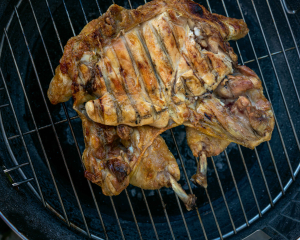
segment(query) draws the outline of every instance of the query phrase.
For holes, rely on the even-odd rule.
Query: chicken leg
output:
[[[159,135],[163,130],[147,126],[133,128],[123,125],[116,127],[111,127],[99,124],[89,120],[87,116],[80,114],[83,124],[86,148],[83,155],[83,161],[86,168],[85,177],[102,188],[103,194],[110,196],[120,194],[129,184],[145,189],[159,189],[163,187],[171,187],[178,196],[184,203],[187,209],[190,210],[195,206],[196,198],[194,195],[186,193],[177,182],[180,178],[180,172],[176,160],[173,155],[169,150],[163,138]]]

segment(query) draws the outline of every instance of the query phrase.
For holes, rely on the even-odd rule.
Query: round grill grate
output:
[[[208,160],[208,190],[198,187],[189,180],[196,170],[196,161],[187,145],[183,126],[163,133],[164,139],[177,160],[181,171],[181,178],[179,182],[187,192],[193,192],[198,198],[197,209],[188,213],[171,189],[164,189],[156,191],[146,191],[130,186],[118,196],[108,198],[102,194],[100,187],[91,184],[84,177],[81,156],[84,149],[81,122],[73,110],[71,101],[53,107],[45,95],[67,40],[78,33],[90,21],[105,11],[113,2],[93,0],[47,0],[43,1],[21,0],[17,5],[4,31],[0,49],[0,125],[3,136],[3,151],[9,154],[10,158],[0,155],[3,160],[4,170],[13,181],[12,185],[23,191],[31,191],[48,208],[68,225],[95,239],[211,239],[228,237],[250,225],[270,209],[285,193],[294,180],[300,169],[299,145],[298,136],[300,129],[299,107],[300,101],[298,91],[300,84],[296,79],[300,72],[299,65],[300,56],[297,43],[300,38],[300,34],[293,26],[299,26],[298,15],[288,16],[281,1],[258,0],[254,1],[238,0],[198,1],[213,12],[237,18],[244,18],[250,29],[250,35],[231,45],[239,56],[239,62],[252,68],[262,79],[265,95],[272,103],[276,117],[276,125],[271,141],[260,145],[253,151],[232,143],[222,154]],[[141,0],[132,2],[124,0],[114,2],[127,8],[135,8],[145,3]]]

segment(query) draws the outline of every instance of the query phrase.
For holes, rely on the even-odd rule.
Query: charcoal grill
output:
[[[196,161],[187,145],[183,126],[162,134],[177,160],[181,171],[180,183],[187,192],[194,193],[198,198],[196,210],[188,212],[171,189],[148,191],[130,186],[117,197],[107,197],[102,194],[100,187],[93,185],[83,177],[84,165],[80,162],[84,145],[80,120],[73,110],[71,101],[52,107],[46,96],[46,92],[67,40],[78,33],[90,21],[105,12],[112,2],[100,0],[30,0],[8,1],[4,0],[0,27],[4,28],[0,46],[0,126],[2,134],[0,138],[0,185],[0,216],[24,239],[80,239],[84,238],[101,239],[204,239],[240,239],[260,228],[275,239],[295,239],[300,236],[300,206],[299,181],[296,177],[300,169],[300,145],[298,137],[300,130],[300,99],[299,94],[300,82],[297,78],[300,74],[300,54],[298,46],[300,38],[298,8],[283,0],[202,0],[198,2],[213,12],[246,20],[251,32],[243,39],[231,44],[239,56],[239,62],[252,68],[262,79],[265,95],[272,104],[276,124],[271,141],[260,145],[252,151],[232,143],[223,153],[208,162],[208,189],[197,187],[189,179],[196,170]],[[129,8],[135,8],[144,3],[143,0],[114,0],[116,4]]]

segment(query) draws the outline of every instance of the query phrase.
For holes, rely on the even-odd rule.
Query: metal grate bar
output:
[[[31,117],[32,117],[35,128],[35,130],[37,133],[38,138],[46,161],[47,165],[48,168],[53,182],[59,199],[63,212],[65,219],[65,220],[67,223],[69,227],[70,225],[65,209],[64,205],[62,201],[61,196],[57,187],[55,179],[53,175],[47,155],[44,147],[38,130],[37,127],[34,116],[33,115],[27,96],[25,92],[25,88],[24,88],[22,80],[20,76],[19,70],[17,66],[17,64],[16,66],[19,78],[23,91],[25,94],[25,98],[30,111]],[[7,88],[7,94],[10,99],[10,96]],[[17,17],[19,17],[17,11],[16,12]],[[8,37],[6,36],[8,41],[9,41]],[[9,42],[9,45],[11,48],[10,44]],[[16,64],[16,62],[14,63]],[[21,166],[20,164],[19,166]],[[13,53],[12,54],[13,56]],[[13,57],[14,59],[14,56]]]
[[[282,49],[285,60],[286,63],[289,71],[289,73],[291,77],[294,88],[299,104],[300,104],[300,99],[299,95],[295,82],[294,76],[293,76],[289,62],[287,58],[286,51],[285,53],[284,48],[281,37],[279,33],[278,28],[276,22],[274,18],[274,16],[269,3],[269,0],[266,0],[270,14],[271,14],[272,22],[273,20],[274,25],[277,35],[278,38]],[[299,52],[298,53],[299,55]]]
[[[84,10],[81,0],[79,0],[80,5],[85,19],[86,25],[88,22],[87,17]]]
[[[143,189],[141,189],[141,190],[145,203],[150,219],[151,222],[154,230],[155,235],[157,240],[159,240],[159,239],[156,229],[152,216],[147,200]]]
[[[259,155],[258,154],[256,147],[254,150],[258,161],[259,167],[261,171],[262,175],[267,191],[270,201],[272,208],[274,205],[273,200],[271,195],[267,181],[262,167]]]
[[[71,21],[70,16],[65,3],[65,0],[62,0],[64,6],[68,19],[68,20],[70,24],[71,29],[73,34],[73,36],[77,36],[76,35],[73,25]]]
[[[0,69],[0,74],[2,78],[7,94],[8,98],[16,123],[19,134],[21,136],[21,140],[23,145],[25,149],[26,155],[29,161],[31,169],[33,173],[34,178],[37,185],[39,194],[41,198],[41,200],[44,206],[46,205],[44,198],[44,197],[41,190],[40,185],[36,176],[36,173],[26,144],[20,127],[19,121],[17,118],[17,116],[9,94],[7,86],[6,81],[3,74],[1,67]],[[11,53],[13,53],[12,50],[6,31],[6,29],[4,29],[4,31]],[[18,75],[20,79],[21,77],[19,72],[18,70]],[[13,59],[15,64],[16,64],[15,59]],[[24,87],[23,84],[22,87]]]
[[[131,9],[134,9],[132,7],[131,0],[128,0],[128,2],[130,6]]]
[[[97,211],[102,227],[103,228],[106,239],[108,239],[108,237],[104,223],[98,204],[93,190],[90,181],[87,180],[88,185],[94,202]],[[74,140],[77,151],[80,159],[81,159],[81,152],[76,138],[74,132],[71,122],[71,117],[70,119],[69,115],[64,102],[62,105],[67,118],[68,123],[71,131],[72,136]],[[38,30],[39,30],[40,35],[47,57],[53,76],[54,74],[54,73],[52,65],[49,56],[48,51],[44,42],[44,40],[41,32],[32,6],[32,12],[34,16]],[[59,41],[60,44],[61,42],[55,23],[53,18],[52,17],[52,22],[54,27],[56,31],[57,37]],[[68,16],[69,21],[70,20],[68,10],[67,12],[66,6],[64,0],[63,1],[63,3],[65,7],[66,12]],[[50,15],[52,16],[49,6],[47,4]],[[82,166],[85,171],[85,167],[81,160],[81,162]],[[74,34],[75,35],[74,31],[73,26],[71,26]],[[63,48],[62,51],[63,53]]]
[[[37,132],[36,131],[35,129],[33,130],[31,130],[23,133],[23,135],[27,135],[33,133]],[[49,124],[38,128],[38,130],[46,129],[47,128],[52,126],[53,125]],[[65,119],[54,123],[56,125],[67,122],[69,120]],[[10,140],[20,137],[20,135],[14,135],[10,137],[8,137],[8,140]],[[76,119],[80,117],[78,116],[73,116],[75,117],[71,117],[70,120]]]
[[[269,55],[276,78],[282,97],[286,110],[288,117],[290,121],[295,138],[299,150],[300,152],[300,146],[296,131],[288,108],[285,98],[280,82],[276,67],[275,66],[269,47],[269,45],[268,45],[264,31],[262,27],[260,19],[258,15],[256,7],[253,0],[251,0],[252,2],[253,7],[255,11],[256,17],[258,21],[261,32],[264,39],[265,44]],[[240,0],[236,0],[238,1]]]
[[[14,154],[8,141],[5,129],[4,130],[4,125],[2,116],[2,112],[0,110],[0,128],[3,136],[4,144],[5,144],[8,151],[9,156],[10,156],[12,161],[16,166],[20,164],[19,163],[14,155]],[[32,184],[28,182],[27,185],[36,197],[41,200],[38,191],[34,188]],[[28,179],[21,168],[20,168],[16,171],[18,171],[23,179],[26,180]],[[60,218],[63,219],[63,217],[56,211],[55,211]],[[47,207],[51,208],[51,206],[46,202],[45,202]]]
[[[282,184],[282,183],[278,170],[277,165],[274,158],[273,153],[271,146],[269,142],[267,142],[268,147],[271,157],[275,170],[277,178],[279,182],[281,189],[281,190],[284,195],[284,190]],[[240,50],[239,46],[237,42],[235,42],[238,50],[239,55],[243,65],[245,64]],[[222,0],[222,3],[227,17],[229,16],[228,13],[226,6],[224,2],[224,0]],[[285,145],[283,139],[282,140],[283,147],[285,147]],[[264,172],[262,171],[263,176],[264,180],[265,179]],[[277,121],[275,115],[274,117],[275,121]],[[289,158],[287,154],[287,159],[289,162]],[[261,71],[261,75],[263,78],[263,75]],[[279,126],[278,127],[278,131],[280,131]],[[257,153],[257,149],[255,148],[256,153]],[[260,161],[258,157],[258,159],[260,165]],[[268,192],[268,193],[270,197],[269,190]],[[273,202],[271,204],[273,207]],[[268,191],[268,186],[266,186],[267,188]],[[267,88],[266,91],[268,91]],[[239,152],[242,153],[242,151]],[[259,155],[257,154],[256,154],[257,156]],[[267,183],[266,180],[265,183]],[[255,55],[256,57],[256,52]],[[229,161],[228,162],[230,165]],[[235,183],[235,178],[234,181]],[[254,49],[253,50],[254,52]],[[268,96],[269,98],[269,95]],[[273,111],[273,108],[272,109]],[[227,154],[226,155],[227,157]],[[262,167],[261,169],[262,170]],[[243,206],[242,207],[243,209]]]
[[[3,104],[5,105],[0,105],[0,108],[3,108],[9,106],[9,104]]]
[[[224,152],[229,168],[234,184],[239,200],[243,213],[247,226],[249,226],[248,218],[247,217],[246,213],[244,209],[244,207],[240,194],[236,181],[231,165],[226,149]]]
[[[8,32],[11,23],[14,16],[14,12],[13,11],[6,25],[6,29]],[[4,47],[4,42],[5,38],[3,34],[0,44],[0,59],[2,55],[3,45]],[[18,1],[18,4],[17,2],[16,7],[19,7],[22,1]]]
[[[119,220],[117,212],[115,207],[114,202],[111,196],[109,196],[111,201],[112,206],[115,214],[118,225],[121,233],[122,239],[125,240],[125,239],[121,225]]]
[[[96,3],[99,11],[100,17],[102,14],[102,12],[98,2],[98,0],[95,0]]]
[[[178,206],[182,217],[185,228],[187,232],[189,240],[191,238],[190,235],[190,233],[188,227],[186,223],[186,220],[183,212],[182,209],[179,199],[177,195],[178,194],[174,194],[177,201]]]
[[[267,142],[267,143],[271,157],[275,170],[276,175],[279,182],[279,183],[281,190],[282,193],[285,194],[285,190],[284,190],[282,182],[277,166],[273,153],[271,146],[269,142]],[[291,173],[292,176],[295,174]],[[289,161],[289,158],[288,159]]]
[[[37,123],[36,125],[35,119],[33,115],[29,101],[27,97],[26,92],[24,87],[23,82],[20,75],[18,67],[15,65],[17,70],[19,78],[25,97],[34,125],[35,129],[35,132],[37,132],[37,134],[46,162],[48,168],[54,185],[60,204],[64,215],[65,220],[67,223],[69,227],[70,225],[62,199],[55,180],[47,155],[40,136],[39,132],[37,128]],[[7,87],[5,82],[5,84],[6,88],[8,97],[10,98],[10,96]],[[11,48],[10,44],[7,34],[6,36],[7,40],[9,43],[9,47]],[[14,62],[16,64],[13,54],[12,49],[11,49],[12,57],[13,55]],[[17,11],[15,11],[17,17],[19,20],[19,17]],[[11,98],[10,101],[11,103]],[[13,108],[12,104],[11,105]]]
[[[56,27],[56,23],[55,25],[54,19],[52,13],[50,9],[50,7],[47,0],[45,0],[47,7],[50,15],[51,21],[52,19],[53,26],[55,30],[57,36],[59,36],[58,32],[57,28]],[[63,47],[61,42],[60,37],[58,37],[58,40],[62,51],[63,51]]]
[[[29,162],[25,163],[24,163],[11,168],[3,170],[4,173],[8,173],[9,172],[20,168],[29,164]]]
[[[31,181],[35,179],[33,178],[29,178],[31,179],[27,179],[25,180],[20,182],[14,183],[11,185],[14,187],[18,186],[24,183],[30,182]]]
[[[22,24],[18,14],[17,9],[15,9],[15,10],[19,23],[24,39],[32,65],[33,68],[36,76],[37,80],[46,108],[53,130],[55,134],[56,139],[59,144],[59,147],[61,150],[62,155],[63,159],[72,188],[74,192],[75,197],[79,207],[80,212],[82,216],[83,221],[87,232],[87,234],[91,239],[91,237],[87,223],[81,206],[80,201],[77,194],[75,187],[68,168],[65,157],[63,154],[62,148],[60,144],[59,140],[53,121],[48,107],[47,104],[43,91],[35,64],[29,47],[26,36],[24,32]],[[26,91],[24,91],[25,96],[27,96]],[[21,79],[20,77],[20,81],[22,82]],[[17,69],[17,64],[16,67]]]
[[[240,196],[239,190],[237,186],[235,177],[232,170],[229,158],[226,150],[224,150],[224,153],[228,164],[233,181],[235,187],[239,200],[242,210],[247,226],[249,226],[248,218],[247,217],[242,200]],[[211,6],[210,5],[209,0],[207,0],[207,4],[210,12],[212,12]],[[228,17],[227,9],[226,8],[224,4],[223,0],[222,0],[223,6],[227,16]],[[243,160],[244,158],[242,151],[240,151],[240,153]],[[217,171],[215,167],[215,171],[217,175]],[[248,178],[249,182],[251,181],[250,178]],[[212,157],[213,164],[214,166],[214,162]],[[236,233],[236,231],[234,228],[234,232]],[[255,195],[254,189],[253,192]],[[222,186],[221,184],[220,182],[220,186]],[[254,196],[255,198],[256,200],[256,196]],[[240,145],[239,148],[240,150]],[[252,183],[251,186],[252,188]]]
[[[291,10],[287,5],[286,0],[280,0],[280,3],[282,1],[284,5],[284,7],[287,13],[288,12],[290,14],[296,14],[300,9],[300,8],[296,10]]]
[[[224,151],[228,164],[233,180],[238,196],[241,206],[246,222],[246,223],[249,227],[249,224],[244,208],[239,192],[234,175],[232,171],[231,165],[226,150]],[[261,163],[256,149],[255,147],[255,151],[256,155],[260,168],[263,178],[271,204],[273,207],[273,202],[269,189],[268,184],[266,180],[264,172],[262,168]],[[267,142],[273,162],[275,169],[277,170],[277,168],[277,166],[273,157],[273,155],[269,142]],[[260,216],[261,216],[260,210],[258,205],[256,196],[254,190],[252,189],[253,195],[257,204]],[[224,0],[222,0],[222,2],[225,12],[228,18],[228,12],[224,2]],[[282,190],[283,192],[283,189],[280,177],[277,171],[276,170],[277,176]],[[238,44],[236,43],[239,54],[243,64],[244,64],[243,60]],[[244,157],[242,152],[240,146],[238,146],[242,158],[244,163]],[[251,181],[251,189],[252,187],[253,189],[252,183],[248,174],[248,172],[247,171],[247,176],[250,184]],[[207,0],[207,2],[210,12],[211,10],[209,0]],[[246,167],[246,164],[243,165]]]
[[[278,130],[279,135],[284,151],[291,173],[293,180],[294,178],[294,176],[290,161],[286,148],[282,135],[278,122],[276,117],[275,112],[273,108],[272,103],[264,77],[260,64],[258,60],[257,56],[252,40],[250,33],[247,33],[250,43],[252,49],[258,66],[262,81],[263,82],[265,91],[269,100],[270,101],[272,110],[274,114],[274,118],[276,126]],[[276,166],[274,156],[273,155],[269,142],[267,142],[268,146],[268,147],[270,150],[271,157],[273,162],[274,162],[274,166]],[[237,1],[238,6],[243,19],[245,22],[245,20],[239,1]],[[279,175],[277,168],[278,167],[275,167],[275,170],[278,177]],[[282,183],[280,177],[278,179],[280,183],[280,184],[282,188]],[[238,43],[236,43],[238,49],[240,54]],[[243,61],[243,59],[241,56],[241,60]],[[283,193],[284,195],[284,190]]]
[[[193,193],[189,180],[189,179],[187,175],[185,167],[183,162],[182,157],[180,153],[176,139],[172,129],[170,129],[170,130],[173,140],[174,143],[180,160],[181,164],[186,180],[187,183],[190,191],[191,193],[192,195]],[[200,224],[202,228],[205,239],[207,240],[207,237],[206,233],[201,217],[197,206],[196,205],[195,209],[197,213]]]
[[[180,210],[181,215],[186,229],[188,235],[188,239],[191,240],[191,238],[189,230],[185,219],[184,214],[182,210],[180,202],[178,197],[175,193],[175,197]]]
[[[175,238],[172,228],[171,224],[169,220],[168,214],[166,210],[166,206],[161,195],[160,191],[158,190],[157,190],[159,197],[161,201],[164,213],[169,227],[171,235],[172,235],[173,240],[175,240]]]
[[[140,231],[138,223],[136,219],[135,215],[130,199],[127,189],[125,189],[125,191],[128,201],[131,211],[133,215],[134,220],[139,236],[141,240],[143,239]]]
[[[268,148],[269,149],[272,160],[275,170],[277,176],[281,189],[281,190],[284,195],[284,190],[283,188],[281,179],[279,174],[278,171],[277,165],[274,158],[272,149],[269,142],[267,142]],[[271,205],[273,206],[273,201],[270,194],[269,187],[268,187],[264,172],[261,166],[260,160],[257,151],[256,147],[255,149],[255,153],[257,157],[258,162],[262,173],[263,179],[265,183],[268,195],[271,201]],[[231,174],[233,177],[234,183],[236,187],[238,195],[243,211],[246,221],[247,225],[249,226],[249,225],[244,209],[236,183],[236,181],[234,177],[226,151],[225,152],[226,157],[230,168]],[[236,41],[236,45],[238,50],[239,55],[243,65],[244,65],[244,63],[243,58],[238,44]],[[224,0],[222,0],[222,3],[227,17],[229,16],[228,13]],[[282,142],[284,147],[285,147],[284,142]],[[262,72],[261,75],[263,76]],[[242,153],[242,151],[239,152]]]
[[[244,157],[242,153],[241,147],[238,145],[237,144],[241,157],[246,173],[251,189],[253,196],[255,200],[256,205],[258,210],[259,216],[262,217],[262,215],[259,204],[257,198],[255,191],[253,187],[252,181],[250,177],[249,173]]]
[[[173,239],[175,239],[174,236],[171,224],[170,224],[167,212],[165,208],[165,204],[164,203],[159,189],[156,191],[158,191],[162,204],[165,214],[170,230],[170,231],[172,235]],[[183,214],[181,206],[179,200],[178,202],[178,198],[176,194],[175,195],[178,205],[179,209],[180,210],[183,221],[188,235],[190,239],[190,235],[189,230],[187,226],[184,214]],[[132,8],[131,0],[128,0],[131,10]],[[181,153],[179,152],[178,152],[179,154]],[[188,178],[187,181],[188,183]]]
[[[210,206],[212,210],[213,216],[216,223],[217,228],[220,236],[220,239],[223,239],[223,236],[220,228],[219,225],[218,221],[216,217],[212,203],[210,199],[210,198],[207,188],[205,188],[205,190]]]
[[[289,19],[284,8],[282,1],[280,1],[281,7],[282,5],[283,12],[285,16],[285,18],[287,22],[288,26],[292,36],[293,41],[297,51],[299,59],[300,61],[300,55],[299,48],[296,41],[293,30],[292,30]]]
[[[276,124],[280,138],[285,154],[287,161],[292,177],[293,180],[295,180],[292,167],[290,161],[285,145],[281,132],[277,119],[275,115],[275,112],[271,104],[272,110],[274,113],[275,124]],[[277,177],[279,181],[280,186],[283,193],[283,195],[285,191],[284,191],[279,173],[277,168],[273,154],[269,142],[267,142],[268,146],[275,169]],[[257,59],[257,62],[262,79],[264,84],[265,90],[267,94],[269,100],[272,105],[271,99],[269,95],[268,89],[265,82],[259,61]],[[250,34],[248,33],[249,38],[253,51],[255,55],[255,58],[257,58],[256,52],[254,48]],[[239,8],[243,18],[244,20],[244,17],[238,1]],[[271,58],[271,60],[273,64],[273,60]],[[273,66],[273,67],[275,71],[274,64]]]
[[[276,52],[271,53],[271,56],[273,56],[277,55],[281,53],[283,53],[283,51],[278,51]],[[251,62],[255,62],[257,60],[255,59],[250,59],[252,60],[248,60],[244,62],[244,64],[251,63]],[[269,57],[269,55],[265,55],[260,57],[256,58],[259,60],[261,60]],[[292,48],[288,48],[284,50],[286,52],[290,51],[295,49],[295,47],[290,47]]]
[[[77,140],[74,133],[70,120],[72,119],[79,118],[79,116],[77,116],[70,118],[68,114],[64,102],[63,104],[64,110],[66,114],[67,118],[68,119],[59,122],[59,123],[68,121],[70,129],[71,129],[72,135],[75,142],[79,157],[81,160],[81,154],[78,145]],[[96,207],[97,212],[101,222],[102,228],[103,228],[106,239],[108,239],[108,237],[104,224],[95,196],[90,182],[87,180],[92,196],[94,202]],[[42,35],[40,30],[39,25],[36,18],[35,13],[31,4],[30,0],[29,1],[31,6],[32,12],[34,16],[37,27],[39,31],[40,35],[48,60],[53,76],[54,74],[53,68],[52,66],[47,49]],[[73,25],[72,28],[72,29],[74,33]],[[67,11],[67,13],[69,19],[69,15]],[[65,7],[65,3],[63,0],[64,5]],[[84,167],[82,163],[83,169]]]
[[[182,211],[182,209],[180,203],[179,203],[177,195],[175,194],[177,200],[178,206],[180,210],[181,214],[186,230],[189,237],[190,239],[190,235],[188,227],[187,228],[185,217]],[[168,222],[173,239],[174,239],[174,235],[172,229],[171,224],[169,224],[169,219],[166,211],[165,208],[161,194],[159,188],[158,191],[163,207],[164,210],[166,215],[166,218]],[[132,8],[131,0],[128,0],[131,10]],[[189,181],[187,177],[187,181],[189,184]],[[180,155],[180,153],[178,150],[178,154]],[[173,133],[171,129],[172,135]],[[200,216],[199,212],[198,215],[199,216]],[[146,4],[146,0],[145,0],[145,2]],[[198,208],[197,211],[198,213]],[[184,170],[185,172],[185,169]]]
[[[228,205],[223,189],[219,176],[218,171],[217,171],[213,157],[211,157],[211,159],[213,166],[218,182],[223,198],[228,214],[233,228],[234,233],[236,234],[237,232],[236,233],[236,228],[233,220],[231,214],[230,210],[228,206]]]
[[[139,227],[137,223],[135,214],[132,207],[131,201],[128,194],[126,188],[125,190],[127,199],[130,206],[131,210],[136,226],[138,233],[140,237],[141,240],[142,238],[141,233]],[[87,25],[88,23],[87,17],[82,4],[81,0],[79,0],[82,11],[86,22]],[[123,238],[125,239],[124,237],[122,228],[120,222],[118,218],[118,215],[116,211],[115,212],[115,213],[118,223],[121,233]],[[111,201],[114,209],[115,211],[115,208],[112,197],[111,196]],[[71,20],[69,17],[70,25],[72,26]],[[65,6],[65,10],[68,12],[66,7]]]
[[[284,49],[282,43],[268,0],[266,0],[274,22],[280,42],[282,46],[282,51],[271,53],[270,52],[253,0],[252,1],[268,51],[268,55],[257,57],[250,35],[248,35],[256,58],[245,62],[244,63],[238,44],[236,44],[243,64],[244,64],[256,61],[258,65],[269,100],[271,102],[261,69],[259,62],[260,59],[270,57],[280,90],[293,131],[299,150],[300,152],[300,147],[297,135],[294,128],[293,122],[290,116],[289,112],[277,73],[277,70],[274,64],[272,56],[280,53],[284,54],[286,62],[288,66],[299,103],[300,103],[300,99],[298,93],[294,80],[294,77],[289,66],[290,66],[285,53],[296,48],[300,60],[299,50],[295,40],[294,35],[290,26],[288,18],[284,10],[284,13],[290,29],[295,45],[295,47]],[[224,201],[235,233],[254,221],[253,217],[249,222],[246,214],[233,171],[232,170],[229,158],[225,149],[224,153],[226,157],[229,168],[242,209],[246,222],[247,223],[237,228],[236,228],[234,224],[217,170],[214,161],[212,160]],[[81,154],[70,120],[78,118],[78,116],[70,118],[67,109],[63,103],[63,106],[67,119],[62,120],[39,128],[35,127],[36,129],[10,137],[9,140],[19,137],[23,138],[24,135],[37,132],[39,135],[39,130],[47,128],[52,126],[55,132],[55,125],[61,123],[68,122],[70,128],[80,157],[81,159]],[[267,211],[266,208],[261,212],[247,167],[244,158],[241,147],[238,144],[238,147],[246,172],[249,182],[258,210],[260,216]],[[269,188],[261,163],[257,150],[255,148],[255,152],[265,185],[271,202],[271,207],[277,201],[278,195],[273,201]],[[273,154],[272,149],[269,142],[267,142],[271,157],[281,189],[283,195],[287,187],[283,188],[281,178]],[[291,173],[294,181],[294,174],[281,132],[276,118],[274,114],[275,121]],[[231,235],[233,232],[228,233],[223,236],[207,189],[205,189],[208,199],[221,239]],[[170,130],[173,138],[189,188],[192,194],[192,190],[180,152],[173,131]],[[173,231],[165,205],[159,190],[158,191],[159,195],[170,230],[173,239],[175,239]],[[156,237],[156,239],[159,239],[151,213],[143,189],[141,189],[150,218]],[[128,192],[125,188],[126,194],[140,238],[142,239],[142,237],[130,199]],[[30,0],[28,0],[30,3],[47,56],[53,75],[54,71],[49,57],[48,52],[38,25]],[[184,224],[188,234],[188,238],[191,239],[186,220],[181,207],[180,202],[176,194],[175,195]],[[107,239],[108,238],[92,187],[90,182],[88,181],[105,234]],[[120,229],[122,238],[125,239],[115,206],[112,197],[110,197],[113,209],[115,213],[118,225]],[[38,78],[37,74],[27,41],[18,15],[17,15],[19,22],[37,78]],[[48,2],[46,1],[49,11],[62,51],[63,48]],[[76,35],[64,0],[62,0],[74,35]],[[207,239],[205,231],[198,209],[196,209],[205,238]],[[81,8],[83,12],[86,23],[87,23],[87,17],[81,0],[79,0]],[[22,184],[22,183],[31,181],[35,178],[31,178],[15,184]],[[22,164],[6,170],[11,171],[19,168]],[[98,1],[95,0],[100,14],[101,14],[101,10]],[[221,0],[227,15],[228,16],[227,10],[223,0]],[[83,231],[91,237],[86,223],[87,233]],[[3,107],[9,106],[9,104],[0,105],[0,108]],[[243,14],[239,4],[239,0],[237,0],[242,16]],[[128,0],[130,7],[132,8],[131,0]],[[85,217],[82,210],[83,219],[85,222]],[[210,9],[209,0],[206,0]],[[7,34],[6,35],[7,41],[9,41]],[[82,208],[79,201],[79,208]],[[16,69],[18,67],[15,61]],[[45,103],[47,109],[48,109],[46,101]],[[284,7],[281,2],[282,9]],[[0,87],[0,91],[4,89]],[[60,143],[58,139],[58,143],[60,147]],[[42,149],[44,147],[41,142]],[[257,214],[254,218],[258,218]],[[67,166],[66,164],[67,171],[69,171]],[[72,185],[72,179],[70,178],[71,183]],[[76,197],[76,190],[73,188],[75,192]],[[32,114],[33,122],[34,118]],[[25,89],[24,94],[26,95]],[[63,152],[61,151],[63,157]],[[26,163],[27,165],[31,163]]]

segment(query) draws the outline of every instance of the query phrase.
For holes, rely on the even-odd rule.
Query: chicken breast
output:
[[[85,107],[88,116],[94,121],[102,124],[114,126],[121,124],[132,126],[150,125],[160,128],[167,126],[170,120],[180,125],[189,119],[189,112],[188,107],[190,99],[204,94],[215,89],[223,78],[228,74],[232,73],[237,58],[232,49],[226,41],[244,36],[248,31],[246,24],[241,20],[233,19],[209,13],[205,8],[189,0],[182,0],[178,1],[168,0],[160,1],[156,0],[134,10],[128,10],[113,4],[104,15],[88,24],[79,35],[69,40],[55,75],[50,84],[48,92],[48,97],[53,104],[65,101],[77,92],[82,91],[97,97],[97,99],[86,102]],[[75,98],[75,107],[82,99]]]

